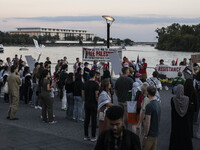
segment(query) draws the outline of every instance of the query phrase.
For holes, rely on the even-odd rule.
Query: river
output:
[[[191,54],[195,54],[196,53],[186,52],[182,52],[164,51],[160,51],[151,46],[147,46],[137,45],[139,46],[134,46],[126,47],[126,51],[123,51],[122,55],[128,57],[131,61],[132,59],[137,60],[137,56],[139,55],[139,58],[145,58],[148,65],[148,67],[154,67],[158,64],[160,59],[164,59],[164,63],[170,65],[170,64],[172,60],[176,60],[178,57],[178,63],[184,59],[182,58],[187,58],[188,60],[191,56]],[[77,56],[81,59],[80,60],[82,59],[82,47],[69,47],[61,46],[59,47],[46,47],[41,49],[42,54],[41,57],[40,61],[44,62],[46,58],[46,57],[50,57],[51,62],[53,63],[52,67],[53,71],[56,63],[58,59],[62,59],[65,55],[66,56],[69,63],[74,63]],[[18,54],[18,56],[22,55],[24,60],[25,59],[24,55],[31,55],[34,57],[33,58],[37,59],[38,55],[36,51],[35,47],[26,47],[30,50],[26,51],[19,51],[20,47],[12,46],[5,46],[4,49],[4,53],[0,54],[0,59],[6,60],[6,57],[14,58],[14,54]],[[148,76],[150,76],[153,71],[153,69],[151,68],[147,68]],[[69,66],[69,71],[72,71],[72,65]]]

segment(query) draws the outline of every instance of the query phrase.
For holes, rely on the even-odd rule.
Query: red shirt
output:
[[[140,73],[142,74],[146,74],[147,63],[143,63],[142,66],[141,70],[140,68]]]

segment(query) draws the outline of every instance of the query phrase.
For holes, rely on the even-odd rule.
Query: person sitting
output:
[[[124,111],[122,107],[118,106],[112,106],[106,111],[106,115],[108,119],[108,121],[109,129],[102,132],[97,141],[95,148],[95,150],[119,150],[141,150],[141,146],[140,144],[139,137],[135,134],[128,130],[123,128],[123,115]]]

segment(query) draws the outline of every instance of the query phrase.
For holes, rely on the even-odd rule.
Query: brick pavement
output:
[[[94,147],[94,143],[88,142],[83,142],[83,123],[77,123],[74,121],[65,119],[66,112],[60,110],[61,104],[59,100],[55,100],[54,105],[54,113],[58,122],[57,124],[51,125],[43,123],[40,118],[41,110],[36,110],[32,108],[28,105],[22,104],[19,105],[19,109],[16,116],[21,119],[17,121],[11,121],[6,119],[7,110],[9,105],[7,104],[3,104],[3,99],[0,99],[0,150],[7,150],[11,149],[20,150],[26,149],[26,150],[42,149],[40,150],[53,149],[60,150],[64,149],[85,150],[83,149],[92,150]],[[161,132],[159,137],[157,150],[166,150],[168,149],[171,125],[170,120],[170,100],[172,96],[170,90],[168,91],[161,91],[162,106],[161,125]],[[200,145],[200,141],[193,139],[194,150],[199,150]],[[196,126],[193,130],[196,131]],[[116,104],[116,98],[114,102]]]

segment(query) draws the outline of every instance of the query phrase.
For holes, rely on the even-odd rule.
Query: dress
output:
[[[176,113],[174,102],[172,101],[173,97],[171,100],[171,105],[172,109],[171,114],[171,132],[170,141],[169,150],[193,150],[192,141],[190,134],[188,119],[188,113],[186,113],[186,115],[182,117],[181,118],[177,112]]]

